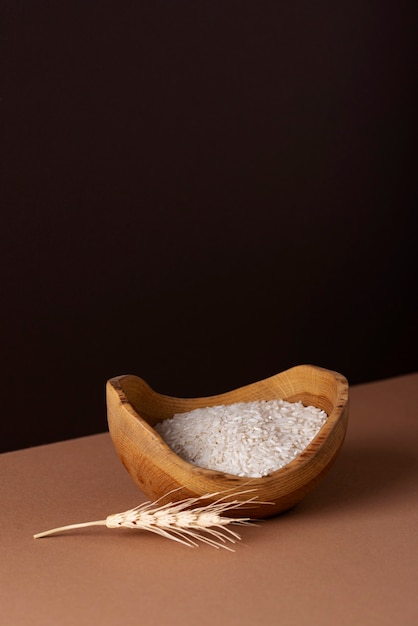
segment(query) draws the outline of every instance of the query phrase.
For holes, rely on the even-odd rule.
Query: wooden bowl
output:
[[[124,375],[113,378],[107,382],[107,406],[109,430],[116,451],[133,480],[150,499],[157,499],[176,489],[166,501],[199,496],[231,489],[232,499],[244,500],[255,493],[261,501],[273,504],[252,504],[250,509],[240,508],[239,515],[254,518],[266,518],[277,514],[294,506],[317,485],[335,460],[343,443],[347,427],[348,413],[348,384],[346,378],[338,373],[314,366],[300,365],[261,381],[215,396],[183,399],[159,394],[150,388],[145,381],[135,375]],[[153,427],[160,421],[171,417],[175,414],[209,406],[279,398],[292,402],[301,401],[306,405],[312,405],[324,410],[328,415],[328,419],[312,442],[290,463],[269,475],[259,478],[247,478],[201,468],[185,461],[172,451]],[[255,489],[254,493],[236,497],[234,493],[250,488]]]

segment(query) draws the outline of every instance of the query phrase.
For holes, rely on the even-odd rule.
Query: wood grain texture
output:
[[[235,498],[235,493],[251,488],[256,490],[259,502],[272,502],[241,509],[241,514],[255,519],[270,517],[291,508],[313,489],[331,467],[339,452],[345,437],[348,419],[348,383],[345,377],[338,373],[311,365],[300,365],[258,382],[215,396],[196,398],[176,398],[157,393],[142,379],[133,375],[123,375],[110,379],[107,384],[107,408],[109,429],[112,440],[119,457],[134,481],[147,496],[153,499],[160,498],[175,490],[167,500],[178,500],[231,489],[231,499]],[[257,478],[245,478],[197,467],[185,461],[174,453],[154,429],[155,424],[178,413],[190,411],[195,408],[257,400],[269,400],[278,398],[293,402],[298,401],[315,406],[327,412],[328,419],[318,434],[305,450],[290,463],[265,477]],[[236,499],[248,499],[247,494]]]

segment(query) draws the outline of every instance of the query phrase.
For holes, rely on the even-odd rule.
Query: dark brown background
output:
[[[3,171],[1,222],[2,303],[1,308],[1,450],[7,450],[106,430],[104,387],[109,376],[136,372],[160,392],[183,396],[211,395],[258,380],[299,363],[312,363],[343,372],[352,384],[416,371],[415,234],[412,226],[416,169],[413,31],[417,16],[414,2],[319,2],[171,1],[46,2],[2,0],[0,21],[3,66],[1,102]]]

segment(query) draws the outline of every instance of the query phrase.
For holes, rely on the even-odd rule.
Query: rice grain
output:
[[[288,464],[305,449],[318,433],[326,421],[328,415],[322,410],[313,406],[304,406],[301,401],[293,403],[279,399],[236,403],[229,405],[221,405],[196,409],[186,413],[178,414],[157,424],[155,429],[175,453],[188,462],[204,468],[244,477],[252,478],[265,476]]]

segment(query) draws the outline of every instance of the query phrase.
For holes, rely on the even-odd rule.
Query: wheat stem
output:
[[[106,525],[106,520],[99,520],[96,521],[67,525],[59,527],[46,531],[32,535],[35,539],[40,538],[50,535],[70,530],[91,526]]]

